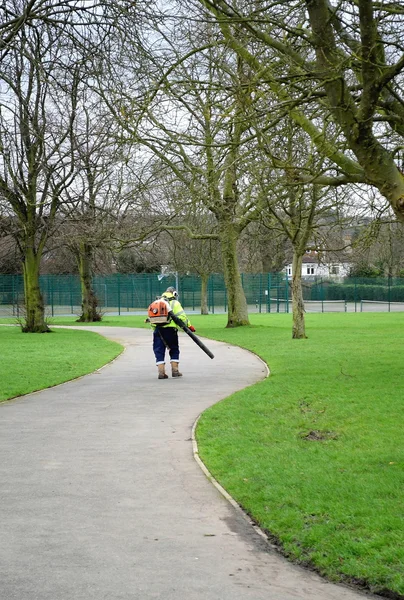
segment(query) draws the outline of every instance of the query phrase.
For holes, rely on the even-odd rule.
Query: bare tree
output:
[[[369,218],[364,222],[357,225],[353,241],[351,257],[352,268],[351,269],[351,276],[358,277],[403,277],[404,273],[404,232],[401,224],[386,215],[382,218]]]
[[[0,30],[1,34],[0,101],[0,192],[5,211],[16,216],[19,226],[16,234],[24,264],[26,319],[24,330],[32,332],[48,331],[44,318],[43,304],[39,287],[39,267],[46,243],[61,207],[74,196],[76,157],[73,142],[74,124],[77,118],[79,90],[90,87],[89,74],[96,56],[105,48],[107,58],[110,50],[109,37],[114,28],[120,29],[122,24],[135,10],[125,2],[106,2],[102,4],[88,0],[68,0],[62,3],[45,0],[25,2],[21,0],[8,0],[2,4]]]
[[[169,237],[168,243],[169,255],[169,264],[173,266],[175,270],[184,273],[195,273],[200,276],[201,282],[201,314],[208,315],[208,286],[209,278],[212,273],[222,272],[223,266],[219,240],[213,237],[209,239],[196,239],[191,237],[183,230],[179,230],[168,229],[165,235]],[[186,217],[186,221],[189,228],[194,232],[202,231],[200,232],[211,233],[216,229],[216,225],[214,216],[205,210]]]
[[[107,35],[111,25],[118,15],[122,16],[128,9],[126,2],[103,2],[101,7],[100,3],[93,0],[65,0],[61,2],[56,2],[52,0],[3,0],[0,6],[0,63],[13,48],[19,47],[19,37],[22,31],[34,30],[45,25],[53,30],[59,36],[68,37],[83,48],[88,48],[88,38],[86,34],[87,27],[96,26],[98,32],[102,31]],[[102,35],[97,42],[98,49],[102,46]]]
[[[286,119],[272,135],[270,140],[265,140],[266,152],[270,153],[270,147],[278,147],[277,163],[283,163],[285,170],[284,177],[281,177],[279,171],[272,180],[264,183],[269,191],[266,209],[263,214],[263,223],[268,223],[269,229],[280,228],[289,240],[293,250],[292,269],[292,306],[293,318],[292,337],[296,339],[306,338],[305,313],[301,279],[303,258],[309,246],[313,247],[321,219],[325,217],[333,210],[335,218],[343,212],[344,194],[332,194],[330,188],[314,183],[309,183],[310,179],[315,182],[323,171],[326,161],[317,155],[310,141],[301,129],[297,128],[291,119]],[[304,172],[308,180],[307,184],[300,182],[296,171]],[[260,144],[264,141],[261,137]]]
[[[117,90],[106,91],[105,97],[115,117],[131,138],[143,146],[145,152],[153,153],[187,190],[187,205],[197,207],[203,204],[216,218],[216,231],[204,234],[192,232],[184,222],[183,229],[188,231],[192,239],[220,239],[224,274],[228,295],[228,327],[249,324],[246,300],[242,286],[237,257],[237,241],[244,228],[260,214],[260,207],[257,180],[260,163],[255,145],[247,143],[251,136],[250,125],[244,114],[245,106],[251,100],[246,92],[249,73],[242,61],[216,41],[216,33],[205,27],[198,31],[193,25],[191,30],[186,22],[180,21],[173,30],[158,28],[157,33],[164,42],[163,65],[148,79],[150,90],[146,97],[127,85],[125,89],[120,88],[120,102],[112,102]],[[180,30],[182,43],[178,42]]]
[[[244,273],[273,273],[282,271],[291,253],[290,242],[282,229],[273,222],[273,226],[266,221],[265,227],[261,219],[251,223],[244,231],[240,239],[238,251],[241,270]],[[265,205],[262,213],[265,214]]]
[[[26,311],[25,332],[42,332],[48,330],[44,317],[44,309],[39,284],[39,267],[47,237],[52,228],[60,204],[62,192],[71,184],[73,173],[70,140],[74,120],[79,80],[77,70],[72,70],[69,76],[61,72],[60,63],[63,59],[64,49],[59,39],[55,39],[54,32],[41,22],[36,29],[26,34],[23,30],[19,35],[19,45],[14,39],[14,46],[7,55],[7,64],[3,63],[2,90],[0,109],[0,191],[5,212],[15,217],[18,227],[16,235],[23,262]]]
[[[21,272],[21,262],[19,252],[14,237],[8,233],[0,234],[0,274],[13,274]],[[9,232],[11,228],[9,219],[0,219],[0,233],[3,226],[7,228]]]
[[[82,312],[78,321],[89,322],[101,320],[101,314],[97,308],[98,303],[92,284],[94,258],[101,248],[111,250],[110,238],[116,231],[121,214],[128,201],[128,195],[134,191],[126,180],[130,172],[127,166],[128,156],[124,154],[130,150],[117,142],[116,126],[110,120],[102,105],[87,87],[83,92],[79,102],[72,140],[75,169],[74,181],[67,193],[69,200],[62,209],[65,219],[65,223],[62,229],[62,236],[76,259],[81,282],[82,300]]]

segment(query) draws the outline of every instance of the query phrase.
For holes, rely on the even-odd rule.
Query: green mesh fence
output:
[[[183,308],[191,312],[200,312],[201,302],[201,277],[194,275],[170,275],[159,279],[158,274],[134,274],[128,275],[115,274],[106,276],[97,276],[93,278],[93,288],[97,297],[101,312],[122,314],[129,313],[144,313],[151,301],[169,286],[178,287]],[[242,274],[242,282],[250,312],[284,312],[288,310],[288,283],[283,274]],[[81,294],[79,277],[74,275],[41,275],[40,286],[46,308],[47,315],[80,315]],[[23,279],[21,275],[0,275],[0,312],[2,316],[22,316],[24,301]],[[227,295],[223,275],[214,274],[209,277],[207,295],[209,313],[226,312],[228,307]]]
[[[157,273],[150,274],[117,274],[93,277],[93,286],[102,312],[111,314],[144,313],[151,301],[169,286],[178,287],[181,303],[188,312],[200,312],[201,300],[201,278],[195,275],[171,275],[159,278]],[[404,279],[393,278],[385,279],[356,279],[348,278],[341,282],[319,279],[309,281],[303,280],[303,294],[307,312],[352,311],[381,311],[404,310]],[[249,312],[291,312],[290,282],[285,273],[241,274],[243,288],[246,296]],[[75,275],[42,275],[39,280],[48,316],[61,315],[79,315],[81,307],[80,279]],[[21,275],[0,275],[0,316],[23,316],[24,297],[23,280]],[[228,301],[223,276],[219,274],[212,274],[208,282],[208,308],[210,313],[222,313],[227,311]]]

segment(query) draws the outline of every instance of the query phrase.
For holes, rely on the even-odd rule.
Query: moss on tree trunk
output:
[[[293,318],[292,339],[304,339],[307,337],[305,331],[305,311],[301,281],[301,275],[303,256],[295,252],[293,256],[292,271],[292,308]]]
[[[39,280],[39,274],[40,256],[36,253],[32,244],[26,250],[23,266],[24,282],[25,308],[25,322],[22,326],[22,331],[26,333],[45,333],[51,331],[45,321],[44,303],[40,289]]]
[[[209,275],[204,274],[202,275],[201,276],[201,314],[204,315],[208,315],[208,285]]]
[[[223,258],[224,276],[226,286],[228,303],[228,318],[227,327],[235,327],[249,325],[248,311],[246,299],[242,285],[237,256],[237,232],[232,222],[222,222],[220,225],[220,233],[222,254]]]
[[[92,286],[92,268],[93,252],[92,247],[88,244],[83,242],[80,245],[77,257],[80,277],[82,301],[82,313],[77,321],[80,322],[98,322],[102,320],[102,317],[99,311],[97,310],[98,302]]]

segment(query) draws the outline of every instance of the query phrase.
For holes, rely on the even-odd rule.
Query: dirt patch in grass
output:
[[[312,430],[307,433],[303,432],[301,435],[302,439],[309,441],[322,441],[333,440],[338,439],[338,434],[333,431]]]

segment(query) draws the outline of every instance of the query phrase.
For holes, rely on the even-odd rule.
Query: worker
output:
[[[174,321],[171,320],[167,323],[156,324],[152,323],[153,330],[153,350],[155,355],[158,372],[158,379],[167,379],[168,377],[165,371],[165,353],[167,348],[169,353],[173,378],[182,377],[182,373],[179,370],[179,359],[180,353],[178,335],[178,327]],[[194,333],[195,329],[191,324],[178,299],[178,294],[174,287],[169,287],[162,295],[161,299],[165,300],[169,305],[172,312]]]

